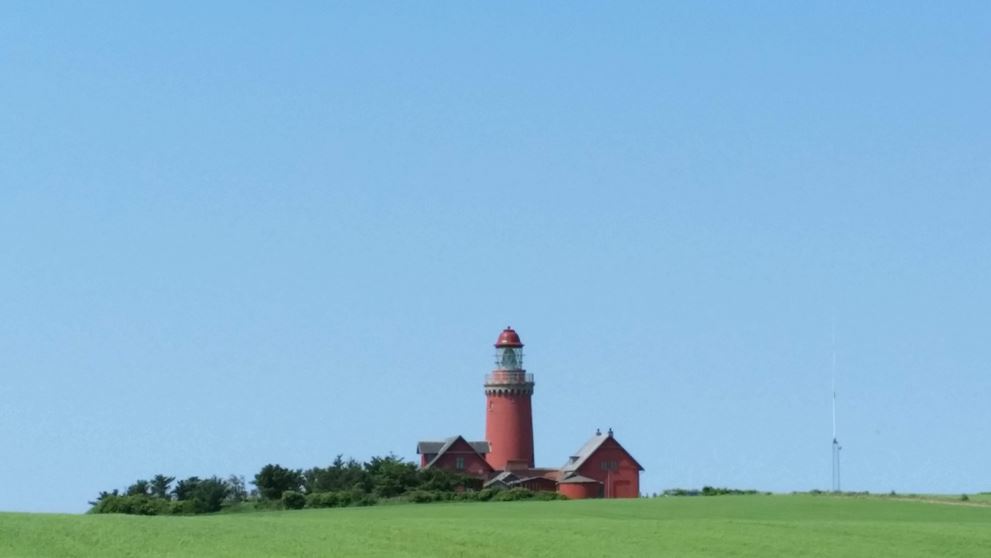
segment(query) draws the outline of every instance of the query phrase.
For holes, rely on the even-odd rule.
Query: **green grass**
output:
[[[877,557],[986,556],[991,548],[991,505],[888,498],[795,495],[791,496],[738,496],[654,499],[650,500],[441,504],[234,514],[193,517],[80,516],[36,514],[0,514],[0,556],[35,557],[70,556],[130,557],[375,556],[401,557],[622,556],[737,557],[806,556]]]

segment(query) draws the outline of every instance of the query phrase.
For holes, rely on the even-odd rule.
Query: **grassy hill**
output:
[[[410,505],[184,517],[86,516],[34,514],[0,514],[0,556],[34,557],[71,556],[123,557],[128,556],[180,557],[359,556],[417,557],[596,556],[755,556],[929,557],[986,556],[991,548],[991,505],[984,503],[939,502],[871,497],[798,496],[734,496],[615,501],[531,502]]]

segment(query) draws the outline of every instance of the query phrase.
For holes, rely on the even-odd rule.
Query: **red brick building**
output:
[[[607,498],[630,498],[639,496],[639,472],[644,469],[615,438],[611,429],[605,435],[598,431],[576,454],[570,457],[568,462],[561,468],[559,477],[560,491],[571,498],[594,497],[596,494]]]
[[[523,344],[515,331],[508,326],[500,335],[496,343],[496,368],[486,376],[484,387],[486,396],[486,440],[469,442],[460,435],[440,441],[420,441],[417,447],[421,468],[437,468],[471,475],[485,480],[484,487],[521,487],[533,490],[558,491],[570,498],[631,498],[639,496],[639,473],[644,469],[615,438],[611,429],[605,435],[598,431],[559,469],[534,467],[534,446],[531,399],[535,386],[533,376],[523,368]]]
[[[485,458],[489,450],[489,442],[469,442],[459,435],[447,439],[441,442],[419,442],[417,452],[421,457],[420,468],[427,468],[435,467],[445,470],[454,471],[480,477],[489,477],[494,471]]]

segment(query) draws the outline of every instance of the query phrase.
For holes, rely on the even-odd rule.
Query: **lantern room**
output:
[[[496,350],[495,359],[496,370],[523,370],[523,345],[517,332],[508,326],[500,334],[495,345]]]

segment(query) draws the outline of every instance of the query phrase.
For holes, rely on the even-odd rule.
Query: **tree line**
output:
[[[219,511],[226,506],[231,506],[249,500],[251,496],[246,489],[243,477],[232,475],[225,479],[215,476],[204,478],[193,476],[176,482],[176,477],[159,474],[147,480],[141,478],[123,490],[101,491],[96,500],[90,502],[90,513],[120,513],[142,515],[188,514],[209,513]]]
[[[291,469],[275,464],[266,464],[253,478],[254,489],[248,490],[244,477],[232,475],[225,478],[214,476],[203,478],[194,476],[176,481],[176,477],[159,474],[147,479],[140,479],[123,490],[102,491],[91,504],[90,513],[119,513],[144,515],[195,514],[254,509],[290,509],[373,505],[382,500],[403,500],[418,503],[455,500],[468,501],[480,500],[555,499],[561,497],[555,493],[534,493],[521,489],[502,491],[482,488],[482,479],[435,469],[421,470],[413,463],[392,455],[371,458],[367,463],[338,456],[329,466],[306,469]]]

